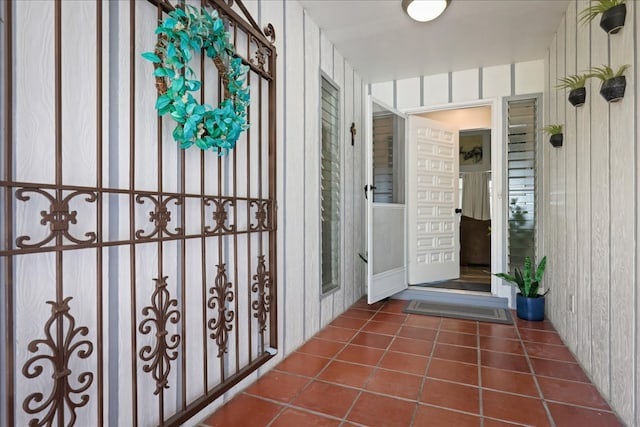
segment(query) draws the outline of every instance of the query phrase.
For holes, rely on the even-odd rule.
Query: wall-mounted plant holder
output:
[[[553,147],[558,148],[556,147],[561,147],[563,144],[563,134],[561,133],[557,134],[554,134],[550,136],[550,140],[549,141]]]
[[[623,3],[615,6],[603,12],[600,22],[600,26],[603,30],[609,34],[614,34],[618,33],[620,29],[624,26],[627,12],[626,5],[627,4]]]
[[[619,76],[607,80],[603,82],[600,91],[601,96],[609,103],[616,102],[620,100],[624,97],[626,86],[626,76]]]
[[[625,0],[595,0],[591,6],[581,11],[579,19],[584,24],[591,22],[597,16],[601,14],[600,27],[609,34],[616,34],[624,25],[626,17],[626,9]]]
[[[559,83],[555,88],[562,89],[571,89],[568,98],[569,102],[574,106],[578,107],[584,105],[586,98],[586,91],[585,87],[586,81],[590,76],[586,74],[577,74],[573,75],[569,75],[559,79]]]
[[[571,104],[576,107],[579,107],[585,104],[586,98],[586,88],[584,87],[583,87],[571,90],[569,94],[568,99]]]
[[[563,144],[563,124],[553,124],[544,127],[542,130],[550,135],[550,139],[549,141],[553,147],[561,147]]]
[[[626,87],[626,78],[623,73],[630,67],[629,63],[622,66],[614,73],[612,68],[607,65],[600,67],[595,67],[591,68],[590,76],[599,78],[602,82],[600,94],[608,103],[620,101],[624,96]]]

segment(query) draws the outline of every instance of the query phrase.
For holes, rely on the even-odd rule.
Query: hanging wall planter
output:
[[[600,27],[609,34],[616,34],[624,25],[626,17],[626,9],[625,0],[596,0],[591,6],[583,10],[579,16],[582,23],[588,23],[601,13]]]
[[[616,102],[620,100],[624,97],[626,86],[626,76],[618,76],[604,81],[601,87],[600,92],[601,96],[608,102]]]
[[[570,75],[563,78],[559,79],[559,83],[555,88],[562,89],[571,89],[568,98],[569,102],[574,106],[578,107],[584,105],[586,98],[586,92],[585,85],[586,81],[589,77],[589,75],[583,74],[577,75]]]
[[[624,96],[626,87],[626,78],[623,74],[630,66],[628,63],[619,68],[617,72],[614,73],[612,68],[606,65],[592,68],[591,76],[596,77],[602,80],[600,92],[601,95],[608,103],[620,101]]]
[[[543,127],[543,131],[550,135],[550,139],[549,141],[553,147],[561,147],[563,144],[563,125],[559,124],[554,124]]]
[[[586,88],[584,87],[583,87],[571,90],[569,94],[568,99],[571,104],[576,107],[579,107],[585,104],[586,98]]]
[[[553,147],[558,148],[556,147],[561,147],[563,144],[563,134],[561,133],[557,134],[554,134],[550,136],[550,142]]]
[[[624,26],[626,17],[626,4],[622,3],[607,10],[603,12],[600,23],[600,27],[609,34],[614,34],[618,33],[620,29]]]

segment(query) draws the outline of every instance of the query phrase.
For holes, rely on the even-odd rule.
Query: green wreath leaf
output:
[[[146,53],[142,53],[142,57],[148,60],[153,63],[161,63],[162,61],[155,53],[151,52],[144,52]]]
[[[159,110],[161,110],[168,106],[171,102],[171,98],[165,94],[160,96],[159,96],[156,102],[155,108]]]

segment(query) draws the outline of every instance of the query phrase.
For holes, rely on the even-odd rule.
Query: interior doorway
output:
[[[366,146],[364,156],[367,166],[367,179],[363,194],[367,201],[367,251],[362,258],[367,264],[367,291],[369,302],[406,290],[410,293],[427,288],[415,285],[431,282],[460,279],[459,228],[461,218],[453,211],[458,208],[459,150],[459,127],[464,131],[489,131],[488,143],[492,155],[486,157],[492,178],[490,198],[491,214],[489,221],[492,229],[486,233],[489,239],[490,267],[480,269],[484,281],[490,279],[490,292],[473,293],[489,297],[507,298],[511,302],[512,294],[511,287],[490,275],[489,271],[504,271],[506,207],[503,196],[506,179],[504,175],[505,150],[502,144],[502,106],[497,99],[471,101],[440,106],[422,107],[399,112],[370,98],[367,103]],[[374,151],[373,135],[374,103],[407,120],[406,205],[374,200],[377,187],[373,169]],[[406,221],[375,221],[376,217],[386,208],[406,209]],[[375,268],[376,260],[388,260],[390,254],[399,255],[407,252],[404,267],[380,269]],[[444,124],[440,115],[448,113],[459,118],[470,112],[481,113],[475,116],[484,116],[482,122],[467,120],[458,125]],[[406,252],[395,245],[401,236],[406,236]],[[465,291],[459,289],[442,290],[455,300],[456,294]],[[382,144],[383,152],[390,154],[389,144]],[[421,116],[433,112],[438,120]],[[456,270],[454,274],[447,274],[450,268]]]
[[[418,286],[429,288],[491,293],[491,274],[492,252],[491,242],[492,204],[492,143],[491,139],[493,122],[491,105],[484,105],[421,113],[416,115],[453,126],[459,129],[459,194],[458,207],[460,212],[457,219],[459,223],[459,256],[460,270],[459,277],[448,280],[423,283]]]

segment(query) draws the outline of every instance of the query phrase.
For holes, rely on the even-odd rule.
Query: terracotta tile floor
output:
[[[622,425],[563,344],[550,322],[528,322],[517,320],[514,326],[424,316],[401,313],[407,301],[392,300],[368,306],[362,299],[268,373],[204,421],[203,426],[240,427],[277,426],[295,427],[314,426],[480,426],[484,427],[521,425],[534,426],[618,426]]]

